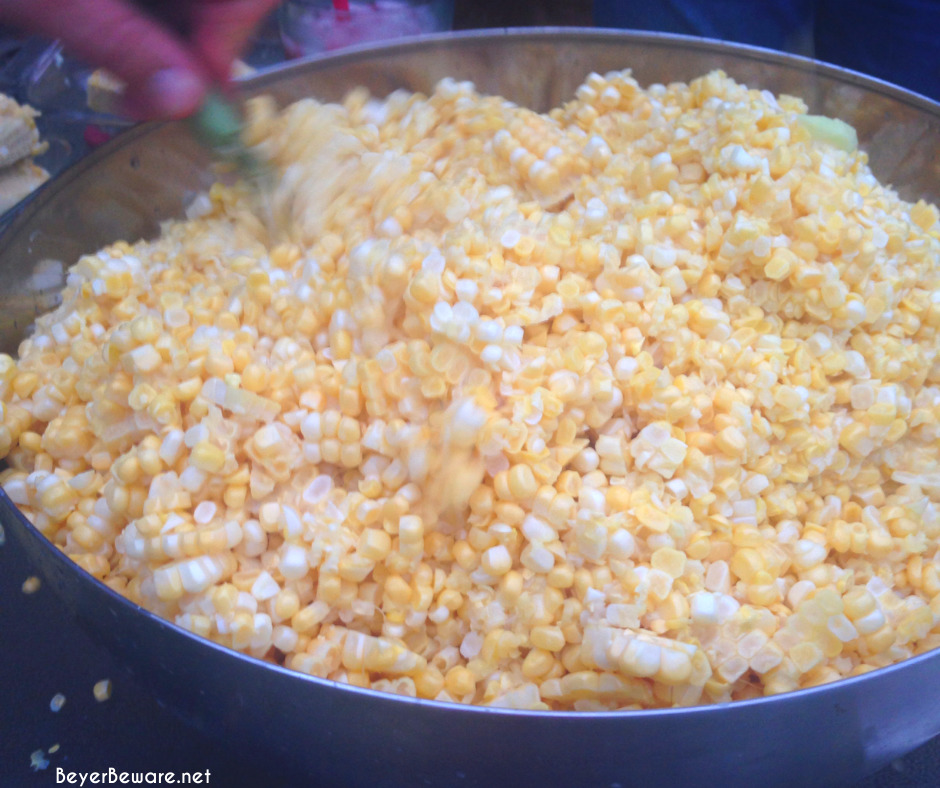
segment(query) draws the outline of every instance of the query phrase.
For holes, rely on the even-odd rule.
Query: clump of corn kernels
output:
[[[421,698],[540,709],[616,709],[718,702],[792,690],[872,670],[940,645],[940,363],[940,226],[936,207],[904,202],[871,175],[864,153],[814,138],[801,100],[747,89],[717,72],[686,84],[640,88],[627,72],[590,76],[570,103],[543,116],[447,79],[428,97],[397,92],[381,102],[357,90],[340,107],[307,100],[279,112],[266,100],[255,101],[249,135],[282,173],[273,212],[290,236],[273,244],[244,191],[216,187],[155,241],[113,244],[71,268],[61,308],[39,320],[16,360],[1,356],[3,487],[37,527],[79,564],[116,591],[206,638],[313,675]]]

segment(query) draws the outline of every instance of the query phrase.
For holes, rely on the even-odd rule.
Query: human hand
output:
[[[259,22],[278,4],[279,0],[165,0],[146,4],[153,13],[130,0],[0,0],[0,22],[62,42],[67,51],[91,65],[105,68],[126,83],[123,112],[137,119],[180,118],[196,110],[210,85],[228,81],[232,63],[245,45]]]

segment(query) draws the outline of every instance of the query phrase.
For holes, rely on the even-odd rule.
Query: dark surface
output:
[[[9,537],[0,552],[0,786],[6,788],[56,784],[56,766],[68,771],[106,771],[112,766],[118,771],[210,771],[209,785],[277,787],[287,785],[271,764],[255,763],[206,740],[180,723],[170,712],[160,707],[144,688],[125,675],[104,650],[79,628],[49,588],[41,586],[34,594],[23,594],[22,584],[32,573],[16,540]],[[47,756],[48,768],[34,771],[30,764],[32,753],[41,748],[45,753],[58,742],[59,751]],[[93,694],[94,684],[104,678],[112,679],[112,698],[98,703]],[[59,692],[67,699],[58,713],[50,710],[50,701]]]
[[[118,665],[71,620],[48,586],[32,594],[23,594],[22,585],[32,572],[17,541],[9,536],[0,551],[0,702],[0,787],[56,785],[57,766],[68,772],[115,771],[210,771],[209,785],[282,787],[291,783],[278,773],[277,765],[214,743],[178,721],[169,711],[160,707],[145,688],[124,674]],[[859,784],[856,788],[927,788],[940,784],[940,739],[936,739]],[[46,753],[55,743],[60,745],[45,770],[33,771],[29,756],[39,748]],[[93,696],[93,685],[104,677],[113,680],[112,698],[99,704]],[[55,714],[48,704],[58,692],[66,696],[66,704]],[[407,775],[401,775],[401,786],[411,785]]]

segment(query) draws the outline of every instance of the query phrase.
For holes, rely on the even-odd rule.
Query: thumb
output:
[[[199,105],[208,87],[209,79],[203,67],[187,50],[186,43],[169,30],[132,6],[120,0],[2,0],[0,11],[6,22],[51,38],[60,38],[66,50],[90,64],[106,68],[126,83],[126,108],[135,118],[176,118],[191,114]]]

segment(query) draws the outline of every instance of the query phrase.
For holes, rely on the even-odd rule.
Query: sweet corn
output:
[[[110,699],[112,692],[112,683],[110,679],[103,679],[103,680],[96,682],[93,688],[93,694],[97,702],[104,702]]]
[[[0,484],[43,533],[109,586],[204,637],[314,675],[422,698],[530,709],[610,709],[720,702],[782,692],[865,672],[933,647],[940,639],[937,329],[940,325],[937,209],[923,202],[911,206],[875,180],[845,132],[806,118],[801,101],[746,89],[719,72],[646,92],[625,72],[590,76],[573,99],[545,116],[478,94],[471,84],[445,80],[428,96],[356,97],[337,107],[304,100],[278,114],[255,105],[248,132],[283,173],[273,202],[289,236],[272,244],[244,186],[218,187],[154,242],[116,243],[75,263],[57,311],[40,318],[16,359],[0,355]]]

